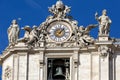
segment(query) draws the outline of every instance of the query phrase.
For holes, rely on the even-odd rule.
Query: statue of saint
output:
[[[96,19],[99,23],[99,35],[109,35],[109,31],[110,25],[112,22],[108,16],[107,17],[107,12],[108,11],[104,10],[103,9],[102,14],[99,18],[98,15],[98,13],[95,14],[95,17]]]
[[[19,27],[16,20],[13,20],[12,23],[8,29],[8,35],[9,43],[17,43],[17,41],[19,34]]]

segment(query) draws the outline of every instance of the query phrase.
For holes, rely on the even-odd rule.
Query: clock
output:
[[[64,22],[56,22],[52,23],[49,27],[49,31],[48,29],[49,34],[49,38],[53,41],[59,43],[67,41],[70,37],[71,35],[71,28],[69,24]]]

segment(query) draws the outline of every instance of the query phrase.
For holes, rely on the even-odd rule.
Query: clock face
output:
[[[57,23],[59,24],[52,25],[49,30],[49,36],[51,40],[59,43],[62,42],[64,42],[69,39],[69,38],[71,34],[71,30],[69,26],[61,23]]]

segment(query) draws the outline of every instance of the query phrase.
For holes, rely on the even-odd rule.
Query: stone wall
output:
[[[79,57],[79,62],[78,73],[79,77],[78,75],[79,79],[77,80],[99,80],[99,55],[97,54],[83,53],[85,54],[80,54]]]
[[[77,55],[77,51],[69,49],[65,49],[62,51],[56,49],[56,50],[52,51],[54,50],[44,51],[47,53],[45,53],[41,51],[35,51],[31,52],[27,51],[17,51],[19,52],[13,54],[8,57],[7,56],[3,62],[2,67],[2,80],[47,80],[47,59],[50,58],[70,58],[70,80],[106,80],[119,80],[120,76],[120,52],[113,53],[112,57],[108,56],[104,57],[104,58],[100,56],[98,52],[92,51],[91,52],[85,51],[78,52],[78,54]],[[76,66],[76,64],[78,58],[78,62]],[[43,60],[43,64],[42,62]],[[7,74],[9,75],[6,75]]]

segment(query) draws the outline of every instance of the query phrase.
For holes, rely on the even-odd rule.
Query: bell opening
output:
[[[70,59],[68,58],[57,59],[53,58],[54,59],[50,58],[48,60],[48,65],[47,63],[48,68],[47,69],[47,80],[68,80],[70,79],[66,79],[69,78],[70,72]]]

